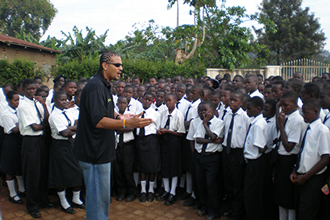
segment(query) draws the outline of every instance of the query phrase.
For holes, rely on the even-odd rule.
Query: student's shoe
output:
[[[192,197],[191,197],[183,203],[183,206],[189,207],[194,205],[195,203],[195,199]]]
[[[208,220],[216,220],[221,218],[218,216],[214,216],[210,215],[205,219]]]
[[[199,200],[196,199],[195,202],[194,206],[193,204],[193,209],[196,210],[197,210],[201,209],[201,205],[199,201]]]
[[[72,203],[72,207],[74,208],[85,209],[85,205],[83,203],[81,204],[80,205],[73,202]]]
[[[190,194],[186,192],[182,193],[182,194],[178,196],[178,200],[185,200],[189,199],[190,196],[191,198],[191,194]]]
[[[164,201],[168,198],[169,194],[168,192],[164,191],[162,195],[161,193],[160,197],[159,195],[156,200],[162,202],[160,201]]]
[[[40,208],[56,208],[57,207],[57,203],[55,202],[49,202],[48,204],[44,205],[40,205]]]
[[[167,206],[173,205],[176,201],[176,197],[173,195],[171,193],[167,199],[164,204]]]
[[[75,212],[75,211],[71,206],[66,209],[64,209],[61,205],[61,209],[66,213],[70,214],[74,214]]]
[[[125,201],[127,202],[131,202],[135,200],[136,199],[136,195],[135,194],[131,194],[127,196]]]
[[[115,199],[120,202],[121,202],[125,200],[125,195],[123,194],[118,194],[117,198]]]
[[[154,200],[154,193],[148,192],[148,194],[147,198],[148,196],[147,201],[149,202],[153,202]]]
[[[200,210],[199,210],[197,214],[199,215],[197,216],[206,216],[207,214],[207,213],[206,209],[202,209]]]
[[[141,193],[141,195],[139,197],[139,201],[142,202],[146,202],[147,200],[147,194],[145,193]]]
[[[230,217],[232,214],[231,210],[229,210],[224,212],[223,211],[223,216],[226,217]]]
[[[154,194],[157,198],[158,197],[163,194],[164,190],[164,188],[162,187],[158,187],[155,192]]]
[[[23,204],[23,202],[19,197],[20,196],[16,195],[12,197],[9,196],[9,201],[15,204]],[[15,200],[16,196],[17,198],[18,196],[19,200]]]
[[[34,218],[41,218],[41,215],[39,211],[38,210],[34,210],[28,213]]]
[[[22,192],[18,191],[17,195],[18,193],[18,197],[19,195],[22,199],[22,197],[26,197],[26,191]]]

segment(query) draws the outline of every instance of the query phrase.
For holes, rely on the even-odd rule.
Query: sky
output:
[[[173,28],[176,27],[176,20],[177,8],[175,4],[172,9],[168,9],[168,0],[78,0],[50,0],[58,11],[52,23],[42,38],[42,40],[46,39],[49,35],[61,39],[65,38],[61,31],[66,33],[71,32],[75,25],[86,34],[85,30],[87,26],[95,30],[97,35],[104,34],[107,29],[109,29],[106,44],[114,44],[119,40],[121,40],[133,30],[133,25],[136,24],[140,27],[144,24],[153,19],[158,26],[163,27],[169,26]],[[310,12],[314,13],[315,17],[319,18],[319,22],[324,33],[327,38],[326,41],[325,49],[330,51],[330,8],[328,0],[303,0],[302,7],[310,7]],[[258,11],[261,0],[226,0],[225,7],[236,6],[240,6],[247,8],[247,13],[252,14]],[[180,11],[179,15],[180,21],[180,25],[187,24],[193,24],[193,18],[189,13],[193,8],[183,4],[183,0],[179,0],[181,5],[179,5]],[[251,25],[257,26],[257,24],[252,22],[245,22],[245,26],[251,27]],[[218,2],[221,0],[215,0]]]

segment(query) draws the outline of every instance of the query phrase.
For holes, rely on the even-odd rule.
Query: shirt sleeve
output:
[[[36,121],[32,114],[35,112],[33,111],[32,113],[32,110],[25,106],[18,109],[20,120],[21,124],[22,122],[22,127],[26,128],[27,127],[33,124],[40,124],[40,120]]]
[[[193,119],[190,124],[186,138],[186,139],[191,141],[195,140],[194,136],[195,132],[195,125],[194,120],[195,120],[197,119]]]
[[[255,128],[253,134],[254,138],[253,136],[253,146],[255,146],[259,148],[264,148],[266,144],[266,136],[267,126],[264,128],[257,124],[256,123]]]
[[[86,108],[91,120],[94,127],[105,117],[109,117],[107,108],[106,107],[107,103],[107,99],[102,92],[101,89],[96,89],[88,94],[87,93],[86,102]]]
[[[16,127],[16,125],[12,118],[7,114],[5,113],[3,114],[2,115],[2,121],[5,133],[6,133],[10,134],[12,129]]]
[[[302,131],[304,127],[302,122],[300,121],[296,121],[291,124],[291,126],[286,130],[288,130],[287,134],[287,138],[288,142],[297,144],[300,141],[302,132],[300,131]]]
[[[54,117],[54,115],[51,115],[49,118],[49,123],[55,127],[58,133],[59,133],[67,129],[66,123],[65,125],[60,118],[61,117]]]
[[[321,132],[319,139],[320,140],[319,144],[319,148],[318,152],[320,156],[328,154],[330,154],[330,145],[329,147],[330,139],[330,131],[328,130],[329,131]]]

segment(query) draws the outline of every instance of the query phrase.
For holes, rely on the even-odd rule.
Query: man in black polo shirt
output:
[[[153,121],[150,119],[142,119],[137,116],[128,115],[120,116],[114,114],[114,104],[112,99],[111,86],[110,81],[119,79],[122,69],[122,61],[120,55],[110,51],[102,54],[100,58],[100,66],[98,71],[86,85],[82,91],[80,103],[80,115],[78,123],[76,140],[74,150],[83,172],[84,180],[86,187],[86,218],[92,220],[104,220],[108,219],[110,202],[110,181],[111,163],[115,158],[115,142],[114,129],[129,127],[137,128],[149,125]]]

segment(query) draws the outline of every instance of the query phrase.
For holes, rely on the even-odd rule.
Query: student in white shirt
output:
[[[82,90],[77,90],[74,95],[75,99],[75,103],[73,107],[69,108],[69,109],[74,116],[76,121],[77,120],[79,119],[80,109],[80,102],[81,94]]]
[[[210,96],[211,101],[217,106],[216,109],[216,116],[219,117],[220,113],[221,115],[224,109],[224,105],[221,101],[221,93],[215,90],[215,91],[212,92]]]
[[[195,149],[196,161],[195,160],[196,177],[201,207],[200,211],[198,213],[199,216],[203,216],[208,215],[207,219],[216,219],[221,217],[219,201],[218,194],[218,176],[220,164],[220,153],[222,150],[221,144],[216,142],[222,131],[223,127],[223,121],[214,116],[216,107],[212,101],[208,101],[201,103],[202,118],[202,123],[199,124],[198,129],[194,136],[196,141],[195,145]]]
[[[140,102],[133,98],[133,93],[134,89],[132,85],[126,85],[124,89],[123,95],[128,101],[127,111],[128,111],[132,114],[140,114],[143,110],[142,104]],[[119,109],[118,106],[115,106],[115,112],[119,113]],[[114,99],[114,103],[117,103],[118,97],[117,97],[115,101]]]
[[[245,111],[241,107],[244,94],[237,90],[232,92],[230,96],[229,106],[231,110],[224,118],[224,128],[221,137],[223,140],[222,145],[224,146],[224,150],[222,155],[224,178],[224,185],[228,196],[229,204],[229,211],[226,213],[231,213],[233,218],[238,218],[236,219],[241,219],[244,211],[243,194],[243,188],[245,168],[245,161],[243,155],[243,145],[250,121],[250,120]]]
[[[219,113],[218,119],[224,120],[225,116],[231,112],[231,109],[229,103],[231,93],[234,91],[234,88],[230,86],[226,86],[221,92],[221,101],[224,105],[223,111]]]
[[[324,173],[329,162],[330,146],[329,148],[330,138],[330,131],[321,121],[319,117],[320,105],[317,99],[311,98],[304,102],[303,109],[303,115],[305,123],[310,123],[304,134],[301,138],[301,150],[298,156],[297,162],[293,172],[290,176],[290,178],[293,183],[298,185],[298,208],[297,210],[299,219],[305,220],[314,220],[318,219],[318,215],[322,192],[320,191],[324,184]]]
[[[264,207],[263,209],[264,202],[264,198],[263,194],[264,190],[264,180],[266,164],[265,158],[263,154],[265,150],[267,139],[267,123],[263,116],[261,112],[263,108],[263,100],[259,97],[254,97],[249,99],[247,103],[247,113],[249,117],[252,117],[247,134],[245,138],[244,149],[244,157],[247,162],[244,183],[244,202],[245,206],[246,216],[248,220],[264,220]]]
[[[160,143],[161,147],[161,172],[163,180],[164,188],[165,189],[164,193],[157,198],[157,201],[165,201],[166,206],[173,205],[176,201],[176,188],[178,181],[178,177],[182,175],[181,152],[181,142],[183,134],[185,134],[184,119],[183,114],[175,107],[178,97],[174,94],[170,93],[166,95],[165,102],[168,109],[162,113],[161,118],[161,123],[159,128],[158,133],[161,137]]]
[[[77,121],[72,113],[66,108],[68,104],[67,99],[67,94],[61,90],[54,93],[54,98],[55,107],[49,118],[49,123],[52,134],[52,140],[50,148],[49,171],[49,178],[48,183],[50,188],[55,188],[60,199],[61,208],[67,213],[72,215],[76,211],[71,207],[66,198],[65,191],[66,188],[73,188],[73,192],[72,207],[85,208],[83,203],[80,199],[80,187],[82,184],[82,173],[78,161],[75,157],[73,151],[73,141],[76,133]]]
[[[4,173],[6,173],[6,182],[8,186],[9,194],[9,201],[18,204],[23,204],[23,202],[20,198],[20,195],[25,195],[25,190],[23,178],[22,173],[21,152],[22,138],[19,133],[18,118],[16,113],[16,109],[19,104],[19,97],[17,93],[13,91],[9,91],[6,95],[8,103],[8,107],[3,111],[1,116],[5,134],[2,150],[1,159],[1,168]],[[15,175],[18,183],[18,193],[16,192],[15,185]]]
[[[264,99],[264,98],[263,94],[259,92],[258,87],[258,82],[259,84],[258,77],[254,75],[250,75],[245,78],[245,87],[251,98],[256,97],[254,96],[260,97],[263,101]]]
[[[20,132],[23,137],[22,146],[22,161],[23,173],[26,190],[26,206],[29,213],[32,217],[40,217],[39,207],[55,207],[54,203],[50,203],[48,196],[48,189],[47,185],[48,173],[48,156],[47,149],[43,135],[44,124],[48,124],[48,118],[49,114],[46,106],[41,97],[35,96],[36,88],[35,83],[31,78],[24,81],[23,85],[25,92],[25,96],[17,109],[17,115],[19,119],[19,128]]]
[[[160,121],[160,117],[159,113],[154,110],[151,106],[154,96],[151,92],[145,92],[142,101],[143,106],[144,110],[142,115],[139,117],[144,118],[151,118],[153,121],[153,123],[143,128],[136,128],[136,144],[137,156],[138,168],[140,172],[141,188],[141,193],[139,197],[139,202],[146,202],[147,200],[151,203],[154,199],[154,191],[155,177],[156,173],[161,170],[161,164],[159,140],[158,141],[157,130],[159,129]],[[146,178],[148,174],[149,180],[149,189],[147,195],[146,186]]]
[[[190,102],[185,98],[186,92],[186,85],[182,83],[181,83],[177,85],[175,94],[176,94],[178,98],[178,102],[176,103],[176,107],[185,117],[185,114],[190,104]]]
[[[116,150],[116,158],[114,166],[114,179],[117,185],[118,195],[116,199],[118,201],[123,201],[126,197],[126,202],[130,202],[136,200],[136,187],[133,175],[134,168],[135,153],[134,149],[135,145],[133,130],[135,129],[127,127],[128,128],[122,128],[116,130],[118,138],[118,142]],[[131,112],[132,108],[129,111],[127,107],[128,105],[128,101],[126,97],[122,96],[118,98],[117,105],[120,115],[129,114],[135,114],[135,112]]]
[[[155,112],[156,110],[161,116],[163,113],[163,112],[167,111],[167,108],[164,102],[165,98],[165,92],[163,90],[159,90],[156,92],[155,99],[155,103],[154,103],[151,105],[154,110],[155,108]]]

